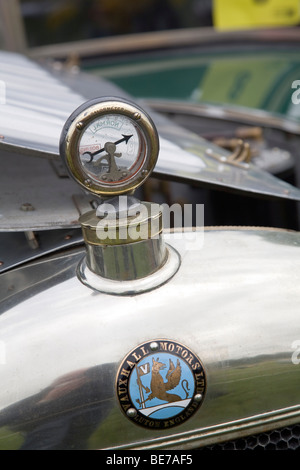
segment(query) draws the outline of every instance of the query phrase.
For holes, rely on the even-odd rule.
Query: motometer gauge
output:
[[[89,101],[74,111],[65,124],[62,134],[60,145],[60,151],[71,175],[80,185],[91,192],[100,196],[110,196],[128,193],[140,186],[151,173],[157,160],[159,148],[159,142],[157,132],[153,122],[146,112],[133,103],[116,98],[102,98]]]
[[[99,98],[86,103],[73,112],[67,121],[62,131],[60,145],[60,152],[71,176],[84,188],[100,198],[98,207],[83,214],[79,217],[86,249],[86,255],[79,264],[77,271],[78,277],[83,284],[95,290],[114,295],[133,295],[153,289],[167,282],[178,270],[180,263],[179,255],[164,243],[162,209],[158,204],[140,201],[133,196],[132,192],[149,177],[157,161],[159,149],[158,133],[152,120],[145,111],[135,104],[118,98]]]

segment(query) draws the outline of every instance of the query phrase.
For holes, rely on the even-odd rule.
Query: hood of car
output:
[[[2,86],[2,95],[0,120],[1,186],[6,189],[1,195],[2,216],[0,220],[0,230],[5,231],[32,229],[77,227],[78,211],[72,201],[72,194],[79,192],[72,182],[62,178],[53,167],[54,162],[60,162],[59,149],[59,142],[62,126],[73,110],[89,98],[97,96],[129,96],[121,88],[103,79],[97,79],[78,72],[45,68],[22,55],[4,52],[0,52],[1,65],[0,78]],[[229,162],[230,152],[205,140],[200,136],[176,124],[157,112],[150,112],[159,131],[160,143],[160,154],[154,174],[165,179],[188,182],[192,184],[241,192],[247,194],[300,201],[300,190],[247,162]],[[45,208],[51,200],[56,207],[60,207],[64,213],[60,218],[56,212],[53,216]],[[26,211],[26,216],[20,221],[20,206],[29,201],[36,211]],[[57,184],[61,187],[61,191],[48,198],[45,188],[50,191]],[[20,192],[14,191],[17,186]],[[50,161],[52,166],[48,172]]]

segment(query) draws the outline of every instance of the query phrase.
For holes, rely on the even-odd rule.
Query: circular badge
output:
[[[117,394],[122,411],[134,423],[150,429],[166,429],[183,423],[195,413],[203,402],[206,388],[206,379],[204,370],[200,360],[189,348],[177,342],[163,339],[146,342],[136,348],[125,357],[118,371],[116,383]]]

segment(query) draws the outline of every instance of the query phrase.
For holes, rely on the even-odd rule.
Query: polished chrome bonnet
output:
[[[0,327],[2,351],[0,404],[1,444],[13,448],[59,448],[69,446],[76,448],[163,448],[188,449],[298,422],[300,414],[299,391],[299,339],[297,331],[300,295],[299,288],[299,233],[279,230],[238,229],[212,230],[193,232],[194,240],[178,239],[178,233],[166,234],[167,243],[181,255],[181,266],[175,275],[161,287],[142,294],[122,296],[104,294],[88,288],[79,282],[75,271],[85,252],[79,249],[2,274]],[[139,427],[121,412],[115,382],[118,369],[129,352],[145,342],[158,342],[162,340],[182,344],[200,358],[206,375],[206,392],[200,409],[185,422],[171,429],[159,430]]]

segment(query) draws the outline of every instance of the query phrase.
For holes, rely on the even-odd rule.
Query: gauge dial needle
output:
[[[126,135],[122,134],[122,137],[124,138],[117,140],[119,141],[115,141],[114,144],[117,145],[123,142],[124,142],[127,144],[129,140],[133,135]],[[90,159],[89,163],[91,163],[92,162],[94,157],[105,150],[105,148],[104,147],[99,150],[93,153],[89,152],[84,152],[84,154],[86,154],[90,155]]]

